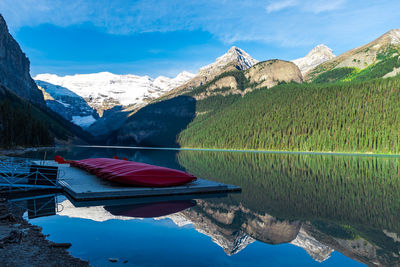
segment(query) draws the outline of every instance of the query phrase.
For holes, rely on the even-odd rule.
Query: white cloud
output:
[[[299,4],[298,1],[294,0],[286,0],[284,1],[274,1],[269,3],[266,8],[268,14],[269,13],[280,11],[287,8],[296,6]]]

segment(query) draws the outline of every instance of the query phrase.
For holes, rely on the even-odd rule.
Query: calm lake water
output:
[[[184,170],[198,177],[241,186],[242,192],[228,195],[199,197],[175,200],[171,202],[139,204],[126,201],[116,204],[93,203],[89,206],[76,207],[64,196],[57,196],[57,215],[33,218],[33,214],[25,213],[31,223],[41,226],[49,239],[58,242],[69,242],[73,244],[69,250],[72,255],[89,261],[94,266],[313,266],[342,266],[379,265],[392,266],[400,264],[400,158],[389,157],[344,156],[194,151],[82,148],[75,147],[64,150],[47,150],[47,158],[59,154],[69,159],[79,159],[93,157],[126,157],[130,160]],[[44,151],[26,153],[25,157],[43,158]],[[118,263],[111,263],[108,258],[118,258]]]

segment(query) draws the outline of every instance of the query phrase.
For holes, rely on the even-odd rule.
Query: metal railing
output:
[[[10,157],[0,157],[0,189],[5,189],[12,190],[19,189],[23,190],[36,189],[46,189],[59,188],[58,181],[60,172],[57,166],[50,166],[35,162],[31,159]]]

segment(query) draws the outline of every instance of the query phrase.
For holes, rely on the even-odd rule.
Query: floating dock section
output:
[[[78,201],[99,200],[124,198],[143,197],[171,196],[195,194],[203,194],[220,193],[237,192],[241,191],[241,187],[216,182],[198,178],[197,180],[188,184],[180,186],[158,188],[148,187],[136,187],[122,186],[91,174],[78,168],[71,167],[67,164],[60,164],[50,161],[43,162],[42,160],[41,164],[48,166],[57,166],[59,169],[60,176],[58,180],[59,185],[61,185],[66,193],[75,200]]]

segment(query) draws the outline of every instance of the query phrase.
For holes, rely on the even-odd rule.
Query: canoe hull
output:
[[[195,181],[196,177],[185,172],[168,168],[142,163],[116,159],[102,158],[95,158],[91,159],[85,159],[71,162],[71,165],[85,170],[95,175],[110,181],[126,185],[142,187],[166,187],[183,185]]]

